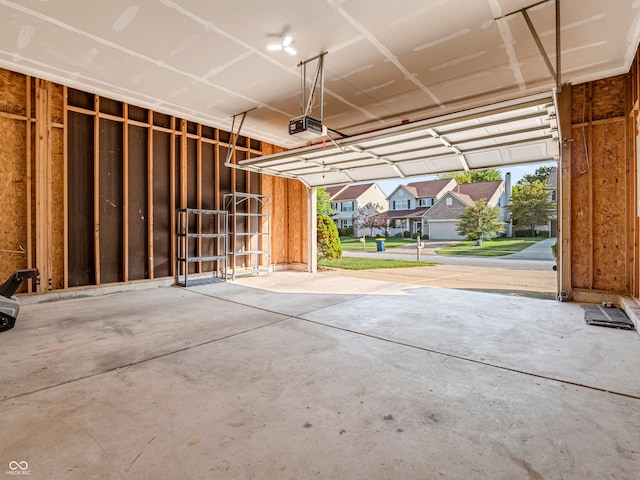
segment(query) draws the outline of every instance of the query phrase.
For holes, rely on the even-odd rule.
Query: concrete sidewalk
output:
[[[401,281],[418,285],[467,290],[515,296],[525,296],[537,298],[553,299],[557,298],[557,274],[553,269],[555,261],[550,248],[555,239],[545,239],[522,251],[501,257],[479,257],[439,255],[434,251],[460,242],[426,241],[420,256],[422,262],[438,262],[437,266],[392,269],[352,270],[331,270],[331,273],[349,277],[366,278],[388,281]],[[417,260],[416,244],[413,244],[386,250],[382,252],[344,250],[343,255],[349,257],[407,260],[413,261]]]

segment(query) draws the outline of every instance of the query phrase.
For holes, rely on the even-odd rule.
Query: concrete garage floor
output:
[[[0,335],[3,347],[0,353],[0,463],[9,477],[18,462],[27,462],[32,478],[60,479],[175,478],[202,479],[636,479],[640,470],[640,338],[636,332],[586,326],[578,304],[320,274],[284,272],[189,289],[170,287],[23,306],[16,328]]]

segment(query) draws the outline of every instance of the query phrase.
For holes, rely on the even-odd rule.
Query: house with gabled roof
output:
[[[504,222],[507,217],[506,204],[507,194],[504,181],[500,181],[481,182],[456,185],[453,189],[447,192],[422,216],[423,226],[423,232],[432,240],[464,240],[465,238],[457,232],[458,217],[469,206],[484,198],[489,206],[498,206],[501,210],[501,218]]]
[[[354,227],[354,216],[360,208],[370,203],[381,213],[387,210],[387,200],[386,196],[376,183],[365,183],[367,184],[336,186],[338,187],[327,187],[327,192],[330,196],[331,206],[335,213],[332,217],[338,229],[349,229]],[[359,233],[354,231],[355,236]]]
[[[446,193],[457,185],[454,179],[449,179],[440,179],[410,183],[406,185],[400,185],[393,191],[389,197],[389,208],[387,215],[389,222],[389,233],[392,235],[406,231],[413,233],[423,233],[423,228],[422,216]]]

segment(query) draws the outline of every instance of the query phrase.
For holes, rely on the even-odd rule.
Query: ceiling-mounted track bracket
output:
[[[245,111],[232,116],[231,137],[234,139],[231,147],[228,151],[225,163],[226,166],[229,166],[237,145],[238,138],[240,134],[244,121],[248,112],[255,110],[257,107],[253,108]],[[241,117],[239,125],[237,132],[234,133],[235,122],[237,117]]]
[[[511,16],[516,14],[521,13],[526,23],[540,53],[543,58],[548,69],[556,85],[556,87],[560,92],[561,84],[561,40],[560,31],[561,27],[560,20],[560,0],[544,0],[533,4],[529,6],[502,16],[494,19],[497,21]],[[528,13],[531,8],[551,1],[555,1],[555,28],[556,50],[556,64],[554,68]]]

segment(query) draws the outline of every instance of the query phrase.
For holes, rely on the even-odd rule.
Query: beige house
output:
[[[338,186],[336,187],[327,187],[327,192],[330,196],[332,209],[336,212],[332,217],[338,229],[347,229],[354,228],[354,215],[356,215],[359,209],[370,203],[375,206],[377,211],[381,213],[387,210],[387,199],[385,195],[376,183],[366,183],[368,184]],[[354,231],[355,236],[360,232]]]
[[[423,230],[432,240],[465,240],[464,236],[460,235],[457,230],[458,220],[459,215],[469,206],[473,205],[477,200],[486,199],[488,206],[496,206],[501,208],[501,219],[506,220],[506,211],[505,207],[506,193],[504,181],[493,181],[464,184],[459,184],[453,189],[447,192],[422,216]]]

